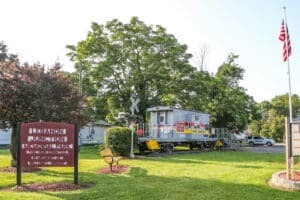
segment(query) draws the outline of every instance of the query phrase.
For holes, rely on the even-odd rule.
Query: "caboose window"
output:
[[[163,123],[164,121],[164,116],[160,116],[160,122]]]

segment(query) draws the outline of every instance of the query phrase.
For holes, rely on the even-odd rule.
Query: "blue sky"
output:
[[[38,61],[42,64],[51,65],[58,60],[64,65],[64,70],[74,71],[73,65],[66,56],[67,50],[65,46],[69,44],[75,44],[86,37],[92,21],[103,24],[112,19],[116,18],[126,24],[132,16],[137,16],[147,24],[155,25],[159,24],[166,28],[168,33],[173,34],[181,44],[187,44],[189,53],[197,54],[204,45],[208,48],[208,52],[205,69],[212,73],[216,72],[218,68],[226,59],[231,52],[240,56],[236,62],[246,71],[241,85],[246,88],[249,95],[253,96],[256,101],[269,100],[274,97],[288,92],[288,84],[287,67],[282,58],[282,44],[278,39],[283,14],[282,7],[287,6],[287,20],[292,46],[292,54],[290,58],[290,64],[292,88],[292,93],[300,95],[300,65],[300,28],[299,24],[300,14],[300,1],[294,0],[175,0],[72,0],[12,0],[8,1],[0,0],[1,5],[0,20],[1,27],[0,38],[9,48],[9,52],[19,54],[22,62],[27,61],[31,63]]]

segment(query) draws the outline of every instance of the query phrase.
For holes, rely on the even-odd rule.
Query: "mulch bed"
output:
[[[296,181],[300,181],[300,171],[294,171],[293,176],[292,174],[291,180]],[[286,178],[286,172],[282,172],[284,173],[280,173],[279,176],[279,177],[284,178]]]
[[[17,187],[13,189],[14,191],[23,192],[30,192],[49,191],[69,191],[73,190],[86,189],[91,187],[94,185],[91,183],[85,183],[80,185],[76,185],[72,183],[37,183],[33,184],[25,184]]]
[[[91,187],[94,185],[91,183],[86,183],[78,185],[76,185],[72,183],[36,183],[32,184],[25,184],[11,188],[4,188],[0,189],[2,191],[9,191],[26,192],[30,192],[49,191],[69,191],[73,190],[86,189]],[[16,173],[16,168],[12,167],[6,167],[4,168],[0,168],[0,172],[12,173]],[[21,171],[26,173],[40,171],[43,169],[41,168],[23,168]]]
[[[16,173],[16,170],[18,170],[14,167],[6,167],[4,168],[0,168],[0,172],[12,173]],[[41,168],[22,168],[22,172],[33,172],[40,171],[43,169]]]
[[[127,172],[129,168],[129,166],[123,165],[117,165],[119,166],[114,165],[112,168],[112,171],[111,171],[109,166],[100,168],[97,173],[102,174],[119,174]]]
[[[94,185],[91,183],[86,183],[78,185],[76,185],[72,183],[36,183],[32,184],[25,184],[11,188],[4,188],[0,189],[0,191],[7,191],[26,192],[32,192],[51,191],[69,191],[83,189],[87,189],[92,187]]]

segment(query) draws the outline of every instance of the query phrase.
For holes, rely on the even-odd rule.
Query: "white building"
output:
[[[83,144],[100,144],[104,142],[104,136],[106,129],[110,127],[110,125],[106,122],[101,120],[94,123],[90,123],[83,127],[80,131],[80,139],[81,139],[80,143]]]
[[[11,129],[5,129],[7,130],[1,129],[0,130],[0,145],[6,145],[10,144],[11,136]]]

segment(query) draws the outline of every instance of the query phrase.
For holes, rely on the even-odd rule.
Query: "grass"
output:
[[[284,154],[269,154],[229,151],[202,152],[190,154],[171,155],[159,157],[138,158],[133,160],[127,159],[121,161],[122,164],[131,166],[130,172],[123,174],[97,174],[97,169],[107,165],[98,157],[98,147],[88,146],[90,147],[82,147],[79,156],[79,182],[84,183],[91,182],[95,184],[92,188],[83,190],[59,192],[22,192],[0,191],[0,199],[73,199],[139,199],[143,200],[150,199],[176,199],[180,200],[191,199],[225,199],[238,200],[243,199],[247,200],[268,199],[276,200],[289,199],[299,199],[300,192],[290,192],[277,190],[268,186],[267,182],[275,171],[284,170],[285,166]],[[61,182],[73,182],[73,168],[44,168],[41,172],[27,173],[22,175],[22,183]],[[0,189],[15,186],[16,182],[16,175],[0,172]],[[10,156],[8,150],[0,150],[0,167],[4,167],[9,166],[10,160]]]

